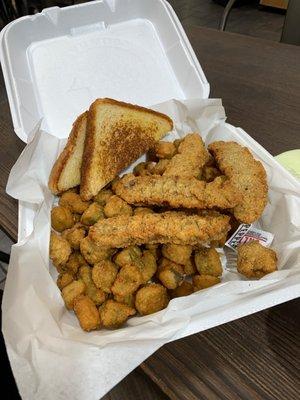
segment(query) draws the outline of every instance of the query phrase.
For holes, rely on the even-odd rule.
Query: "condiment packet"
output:
[[[237,251],[237,245],[247,243],[254,240],[259,240],[260,244],[266,247],[270,246],[275,236],[271,232],[264,231],[255,227],[251,224],[241,224],[231,237],[226,241],[225,245],[235,251]]]

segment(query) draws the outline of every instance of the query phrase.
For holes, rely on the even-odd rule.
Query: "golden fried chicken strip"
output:
[[[235,142],[229,142],[219,141],[210,144],[208,147],[215,158],[219,168],[230,180],[235,188],[242,196],[242,201],[234,209],[234,215],[239,222],[251,223],[258,219],[261,215],[267,203],[268,184],[267,184],[266,173],[262,164],[254,158],[248,149]]]
[[[184,137],[178,148],[178,154],[172,157],[165,170],[163,174],[165,176],[197,177],[200,173],[202,168],[206,163],[209,159],[209,155],[206,149],[202,139],[199,134],[195,133],[191,133]]]
[[[121,216],[99,221],[89,229],[89,239],[98,246],[118,248],[126,247],[137,244],[138,245],[148,243],[152,244],[160,243],[188,244],[193,245],[207,243],[213,240],[218,240],[231,229],[229,223],[230,217],[216,213],[209,215],[187,215],[182,212],[167,212],[161,213],[140,214],[132,216]]]
[[[187,208],[208,209],[216,207],[223,209],[227,209],[235,207],[241,201],[241,197],[238,193],[236,189],[226,177],[217,177],[214,181],[209,183],[193,178],[185,178],[174,176],[135,176],[129,174],[124,177],[116,184],[115,189],[116,193],[128,203],[138,205],[148,205],[169,206],[174,208],[178,208],[182,207]]]

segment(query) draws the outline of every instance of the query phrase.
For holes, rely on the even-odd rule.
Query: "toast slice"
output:
[[[152,110],[138,106],[114,100],[107,98],[102,99],[97,99],[91,106],[89,110],[87,122],[87,130],[83,155],[83,159],[81,171],[81,186],[80,190],[81,197],[85,200],[89,200],[95,195],[120,172],[152,147],[159,140],[166,134],[173,129],[173,122],[168,116]]]
[[[48,184],[49,188],[53,194],[58,194],[80,184],[82,158],[86,133],[87,118],[88,112],[85,112],[78,117],[74,123],[74,124],[66,145],[63,151],[58,158],[53,167],[50,175]]]

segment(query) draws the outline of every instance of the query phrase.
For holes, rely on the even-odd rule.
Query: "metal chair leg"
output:
[[[226,6],[225,7],[223,14],[221,18],[219,26],[219,30],[224,31],[225,29],[225,28],[229,14],[233,7],[236,1],[237,0],[229,0]]]

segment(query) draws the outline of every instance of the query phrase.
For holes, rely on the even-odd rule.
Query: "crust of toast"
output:
[[[146,108],[107,98],[102,99],[98,99],[91,105],[88,116],[87,123],[87,127],[81,172],[81,197],[86,201],[99,192],[99,190],[112,180],[118,173],[129,165],[156,143],[163,135],[159,135],[155,136],[155,130],[158,130],[158,119],[163,120],[169,126],[165,133],[173,129],[173,122],[169,117],[161,113]],[[103,147],[106,151],[96,155],[95,150],[97,146],[96,142],[97,130],[95,123],[97,117],[98,107],[102,105],[109,105],[140,112],[145,113],[149,116],[153,115],[156,119],[152,128],[150,122],[147,131],[136,129],[134,125],[126,124],[120,125],[114,121],[112,128],[111,134],[103,139]],[[101,185],[92,183],[93,168],[95,170],[94,157],[98,157],[100,166],[99,173],[97,178],[101,181]]]
[[[48,183],[48,186],[52,193],[56,195],[62,192],[58,187],[58,183],[61,175],[65,167],[67,162],[73,154],[76,146],[76,142],[79,134],[80,128],[84,118],[87,118],[88,112],[86,111],[77,118],[73,124],[73,126],[67,142],[64,149],[56,161],[51,171]]]

